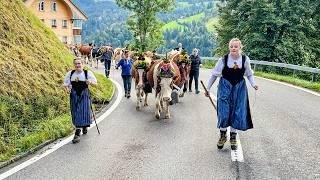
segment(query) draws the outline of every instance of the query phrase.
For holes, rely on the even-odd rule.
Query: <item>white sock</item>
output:
[[[230,132],[237,133],[237,129],[235,129],[232,127],[230,127]]]

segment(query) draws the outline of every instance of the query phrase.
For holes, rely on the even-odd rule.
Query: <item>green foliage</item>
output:
[[[181,23],[193,23],[191,22],[200,20],[205,17],[205,12],[204,12],[191,16],[177,20]]]
[[[207,24],[212,18],[217,17],[216,2],[214,1],[210,1],[206,2],[202,1],[194,1],[186,1],[193,6],[183,7],[176,7],[175,11],[171,13],[168,13],[166,17],[161,16],[163,20],[168,20],[172,17],[172,20],[167,22],[167,24],[161,28],[165,29],[164,30],[165,44],[157,49],[158,52],[164,54],[174,48],[176,48],[178,43],[182,43],[184,48],[190,53],[194,47],[195,48],[199,49],[199,56],[213,56],[212,48],[215,47],[215,42],[214,38],[213,33],[209,31]]]
[[[183,45],[189,53],[194,48],[199,48],[201,56],[212,56],[212,49],[215,45],[213,37],[204,27],[211,17],[217,16],[216,6],[214,5],[219,1],[195,0],[177,0],[173,11],[156,13],[156,17],[166,24],[152,23],[149,24],[158,26],[153,29],[157,30],[161,29],[162,33],[156,33],[156,38],[146,38],[148,39],[146,44],[148,44],[147,50],[152,50],[157,49],[157,52],[163,54],[176,47],[179,42],[183,42]],[[83,40],[86,42],[90,42],[94,41],[98,46],[110,43],[115,47],[123,47],[128,43],[132,44],[132,47],[140,48],[140,43],[138,38],[132,38],[133,31],[129,32],[129,28],[125,21],[128,19],[129,15],[134,15],[126,10],[118,6],[115,2],[111,1],[106,2],[102,1],[74,0],[75,3],[89,15],[89,20],[84,23],[83,34]],[[202,17],[204,13],[206,17]],[[188,40],[184,39],[188,36]],[[194,40],[191,38],[195,37]]]
[[[209,32],[213,32],[214,33],[216,32],[215,27],[219,26],[219,17],[217,16],[214,17],[209,19],[209,20],[206,25],[206,27]]]
[[[161,30],[162,23],[156,18],[156,13],[162,11],[168,11],[173,4],[174,4],[174,0],[134,0],[130,1],[126,0],[116,0],[117,4],[122,7],[132,12],[133,13],[128,19],[127,23],[131,32],[132,32],[135,39],[135,46],[139,46],[142,51],[151,50],[163,43],[162,42],[163,36]]]
[[[40,19],[27,10],[22,1],[18,0],[11,1],[7,0],[3,0],[0,4],[0,65],[0,157],[0,161],[6,160],[17,153],[25,151],[29,148],[37,145],[49,139],[65,136],[71,132],[71,122],[70,117],[56,118],[69,112],[69,98],[62,87],[63,79],[67,71],[73,68],[72,60],[73,56],[50,29],[44,25]],[[98,102],[110,100],[114,88],[110,80],[106,79],[101,75],[97,75],[99,83],[97,87],[91,89],[94,101]]]
[[[319,48],[320,42],[319,22],[320,18],[319,12],[320,6],[319,1],[309,1],[299,0],[295,1],[279,0],[268,0],[254,1],[246,0],[242,1],[232,0],[219,7],[220,17],[219,26],[215,27],[218,33],[217,41],[219,46],[216,50],[219,55],[221,55],[228,52],[227,45],[230,39],[236,37],[240,38],[243,42],[244,46],[244,51],[249,55],[251,59],[280,62],[301,65],[306,65],[312,67],[320,67],[320,61],[317,60],[320,54]]]
[[[202,64],[204,68],[208,69],[212,69],[215,65],[217,61],[204,59],[201,59]]]
[[[186,27],[182,25],[175,20],[173,21],[172,21],[164,25],[162,28],[163,31],[176,29],[180,29],[182,30]]]

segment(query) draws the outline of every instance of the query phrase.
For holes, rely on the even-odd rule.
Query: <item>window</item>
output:
[[[81,35],[74,35],[74,40],[73,44],[81,44]]]
[[[74,19],[73,24],[74,29],[82,29],[82,20],[75,20]]]
[[[40,12],[41,11],[44,11],[44,1],[40,1],[39,4],[38,8]]]
[[[62,20],[62,26],[63,28],[67,28],[67,22],[69,21],[65,20]]]
[[[57,3],[54,1],[52,1],[51,8],[52,11],[57,11]]]
[[[65,44],[67,44],[67,40],[68,40],[67,36],[63,36],[62,38],[62,42]]]
[[[57,27],[56,20],[55,19],[51,21],[51,24],[53,28],[56,28]]]

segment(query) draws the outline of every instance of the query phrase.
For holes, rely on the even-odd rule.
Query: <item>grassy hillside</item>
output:
[[[49,139],[54,139],[69,134],[72,130],[69,112],[69,99],[62,88],[62,84],[64,76],[67,71],[72,69],[72,61],[73,57],[51,30],[44,25],[40,20],[29,11],[25,7],[21,0],[1,0],[0,9],[0,85],[0,161],[3,161],[16,154],[21,153]],[[103,78],[103,76],[97,76],[100,86],[92,90],[95,101],[102,101],[110,99],[113,86],[111,82]]]
[[[192,21],[198,21],[205,17],[205,13],[203,12],[195,15],[180,19],[178,21],[182,23],[192,23]]]
[[[205,17],[205,13],[203,12],[192,16],[187,17],[178,19],[179,20],[170,21],[170,22],[166,24],[162,27],[164,31],[166,30],[179,29],[183,29],[187,27],[181,24],[184,23],[192,23],[192,21],[198,21]]]

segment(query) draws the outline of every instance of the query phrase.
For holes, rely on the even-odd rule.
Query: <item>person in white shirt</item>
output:
[[[72,122],[76,129],[74,138],[72,142],[77,144],[80,140],[81,127],[83,131],[83,134],[87,134],[87,127],[90,127],[91,122],[91,110],[90,93],[88,89],[89,85],[97,85],[97,79],[91,71],[85,70],[83,68],[83,61],[80,57],[73,60],[75,69],[67,73],[64,79],[64,86],[67,93],[70,97],[70,106],[72,118]]]
[[[209,91],[211,87],[218,77],[220,77],[219,86],[218,84],[217,100],[218,128],[220,128],[220,138],[217,144],[218,149],[222,149],[227,139],[226,132],[227,134],[227,127],[231,126],[230,127],[230,142],[232,151],[237,149],[236,135],[238,129],[244,131],[253,128],[248,97],[248,93],[244,76],[248,78],[251,86],[256,90],[258,90],[258,87],[255,83],[252,69],[251,69],[249,57],[241,53],[242,45],[241,41],[237,38],[232,38],[229,43],[229,54],[225,55],[221,58],[220,58],[212,71],[207,87],[208,91]],[[204,95],[209,96],[209,94],[207,93]]]

